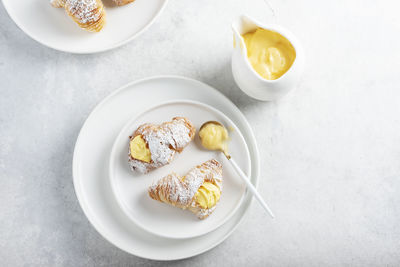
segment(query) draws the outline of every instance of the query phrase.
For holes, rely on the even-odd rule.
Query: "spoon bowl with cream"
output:
[[[239,176],[246,184],[249,190],[255,197],[265,210],[269,213],[272,218],[275,218],[273,213],[256,189],[235,161],[230,155],[228,151],[228,147],[229,135],[227,130],[224,125],[219,122],[215,121],[208,121],[203,124],[200,128],[199,132],[199,136],[201,143],[203,147],[209,150],[213,150],[220,151],[224,154],[235,170]],[[210,190],[205,191],[205,195]]]
[[[266,101],[272,101],[280,98],[296,87],[300,80],[304,67],[304,53],[301,44],[291,32],[279,25],[264,25],[246,16],[242,16],[232,24],[234,35],[233,44],[234,48],[232,56],[232,71],[234,79],[243,92],[256,99]]]

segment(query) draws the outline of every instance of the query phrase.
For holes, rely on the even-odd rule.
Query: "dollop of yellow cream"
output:
[[[149,163],[151,160],[151,155],[150,151],[147,147],[145,140],[143,139],[141,135],[137,135],[137,136],[133,138],[130,142],[130,153],[133,158],[139,160]]]
[[[208,209],[213,207],[216,205],[220,198],[221,192],[218,186],[217,186],[210,182],[204,182],[203,184],[196,193],[195,196],[195,200],[201,208]]]
[[[199,133],[199,137],[200,137],[202,145],[207,149],[212,150],[221,150],[225,151],[226,149],[226,142],[229,137],[227,130],[222,126],[214,123],[208,123],[200,129]]]
[[[253,68],[259,75],[268,80],[275,80],[279,78],[289,70],[293,63],[296,57],[296,52],[292,44],[285,37],[278,33],[267,29],[258,28],[253,32],[247,33],[242,36],[246,45],[247,51],[247,56]]]

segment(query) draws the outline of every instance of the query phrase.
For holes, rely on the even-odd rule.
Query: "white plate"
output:
[[[189,144],[181,154],[177,154],[171,164],[152,171],[146,174],[134,173],[130,170],[127,162],[128,157],[129,137],[141,124],[150,122],[157,123],[168,121],[177,116],[187,117],[198,130],[204,122],[212,120],[221,122],[230,129],[230,153],[233,157],[238,159],[242,169],[250,177],[250,157],[245,140],[238,129],[229,118],[219,111],[207,105],[192,101],[173,101],[158,105],[144,112],[131,120],[122,130],[116,139],[110,157],[110,174],[111,184],[115,195],[121,207],[132,221],[150,233],[169,238],[190,238],[206,234],[216,229],[229,220],[240,205],[243,199],[246,187],[238,177],[234,169],[221,152],[208,151],[202,148],[198,135],[196,135],[194,141]],[[175,172],[183,176],[187,172],[193,167],[213,158],[217,160],[223,164],[223,188],[221,198],[215,211],[206,220],[200,220],[192,213],[161,203],[150,198],[147,193],[148,186],[170,173]]]
[[[202,236],[183,240],[163,238],[150,234],[134,224],[130,220],[120,208],[112,192],[108,172],[108,164],[113,142],[121,129],[129,119],[141,113],[149,107],[167,101],[177,99],[187,99],[206,103],[218,109],[229,117],[236,125],[244,136],[250,152],[252,173],[251,178],[252,183],[257,185],[259,172],[259,157],[256,142],[250,127],[245,118],[235,105],[219,92],[211,87],[195,80],[172,76],[160,76],[131,83],[114,92],[103,100],[92,112],[83,125],[75,146],[73,162],[73,174],[75,191],[82,209],[90,222],[103,237],[116,246],[129,253],[145,258],[157,260],[174,260],[186,258],[197,255],[213,248],[227,238],[236,228],[248,209],[252,197],[247,193],[237,212],[223,225],[214,231]]]
[[[103,2],[106,8],[107,19],[107,23],[100,33],[92,33],[82,30],[65,12],[63,8],[55,8],[51,6],[48,0],[2,0],[6,10],[15,23],[28,35],[35,40],[42,44],[57,50],[74,53],[94,53],[104,51],[118,47],[130,41],[150,26],[157,16],[165,6],[168,0],[138,0],[125,6],[117,7],[110,5],[111,0],[104,0]]]

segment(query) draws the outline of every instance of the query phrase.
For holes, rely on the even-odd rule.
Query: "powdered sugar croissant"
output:
[[[106,15],[105,10],[103,4],[101,0],[50,0],[51,4],[55,7],[64,7],[68,15],[82,28],[88,31],[93,32],[99,32],[104,26],[106,22]]]
[[[176,152],[181,152],[194,138],[196,130],[192,123],[187,118],[181,117],[175,117],[169,122],[165,122],[159,125],[148,123],[139,126],[130,137],[129,148],[129,165],[133,171],[138,171],[142,173],[146,173],[151,170],[169,164],[174,158]]]
[[[215,209],[220,197],[222,189],[222,166],[216,159],[212,159],[204,163],[195,167],[187,173],[184,177],[180,177],[176,173],[172,173],[161,179],[149,188],[148,191],[150,197],[161,202],[169,204],[182,209],[187,209],[196,214],[199,219],[206,219]]]

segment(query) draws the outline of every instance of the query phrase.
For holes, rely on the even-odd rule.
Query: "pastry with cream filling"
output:
[[[171,121],[160,124],[155,124],[147,123],[138,127],[130,137],[129,148],[129,163],[131,170],[146,173],[153,169],[161,167],[171,162],[177,152],[181,152],[194,138],[196,130],[192,123],[187,118],[181,117],[175,117]]]
[[[220,199],[222,188],[222,166],[216,159],[211,159],[191,169],[185,176],[181,177],[177,173],[172,173],[159,180],[148,189],[149,196],[153,199],[183,209],[187,209],[196,214],[199,219],[206,219],[216,208],[216,206]]]
[[[53,6],[58,8],[63,7],[68,15],[82,28],[90,32],[99,32],[103,28],[106,23],[106,15],[105,10],[103,4],[101,0],[50,0],[50,2]]]

